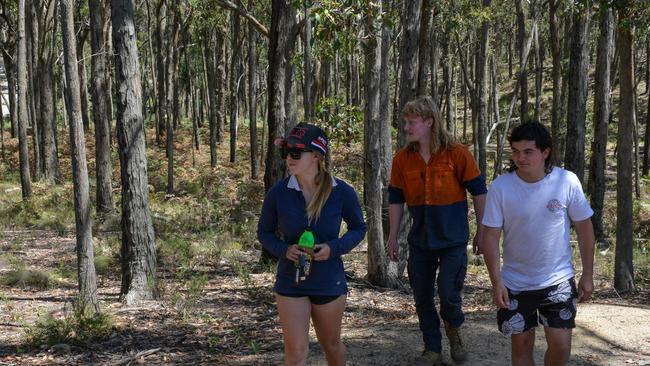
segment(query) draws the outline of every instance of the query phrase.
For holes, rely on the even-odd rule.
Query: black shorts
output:
[[[514,291],[507,289],[510,303],[510,307],[506,309],[500,308],[497,313],[497,320],[499,329],[504,335],[509,336],[525,332],[541,323],[544,327],[570,329],[575,327],[575,322],[577,298],[577,292],[574,279],[570,278],[556,285],[542,289],[529,291]]]
[[[324,305],[328,303],[332,302],[339,298],[339,297],[343,295],[310,295],[294,294],[278,293],[277,294],[282,296],[289,297],[297,298],[304,297],[308,297],[311,303],[315,305]]]

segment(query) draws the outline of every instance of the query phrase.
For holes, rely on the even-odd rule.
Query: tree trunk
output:
[[[239,112],[239,105],[238,86],[239,76],[238,67],[240,56],[240,16],[232,12],[232,23],[233,31],[231,35],[231,56],[229,88],[230,90],[230,162],[233,163],[236,161],[236,157],[237,127],[238,129],[237,123]]]
[[[147,165],[145,150],[144,126],[141,110],[142,101],[137,47],[134,24],[134,5],[132,0],[112,0],[112,15],[116,78],[118,85],[118,106],[117,131],[121,169],[122,197],[122,245],[121,249],[122,269],[121,299],[130,305],[154,297],[156,268],[156,253],[153,228],[149,211]]]
[[[381,175],[383,202],[382,205],[382,219],[385,238],[389,233],[388,210],[389,206],[388,195],[387,191],[390,180],[391,161],[393,156],[391,129],[390,106],[390,75],[389,71],[391,39],[391,29],[385,20],[382,24],[380,81],[379,85],[380,91],[380,115],[379,120],[381,123],[380,133],[381,161],[384,162],[381,166]],[[393,8],[392,1],[382,0],[382,11],[387,12]],[[397,279],[400,275],[397,271],[398,267],[389,264],[389,275]]]
[[[559,130],[559,134],[554,137],[557,150],[553,150],[556,155],[558,160],[557,165],[561,166],[565,158],[566,145],[567,139],[566,133],[567,129],[567,111],[568,107],[567,102],[568,96],[569,78],[568,76],[569,72],[568,68],[569,64],[566,59],[570,53],[571,37],[569,36],[573,30],[572,23],[572,17],[570,12],[564,16],[564,32],[566,35],[564,38],[562,68],[562,82],[560,95]]]
[[[542,94],[543,72],[542,74],[543,66],[543,59],[542,40],[538,33],[536,33],[534,41],[535,49],[534,55],[535,65],[535,100],[534,121],[541,123],[541,100]],[[538,18],[537,13],[541,12],[539,8],[538,1],[534,0],[531,5],[533,14],[532,17],[534,18]]]
[[[88,96],[86,76],[86,66],[84,54],[84,45],[88,34],[88,30],[84,25],[84,29],[80,31],[76,46],[77,50],[78,62],[77,61],[78,70],[80,93],[81,111],[81,115],[83,123],[84,131],[88,131],[89,126],[88,103]]]
[[[418,71],[416,96],[426,95],[427,91],[427,73],[429,66],[428,60],[431,55],[430,49],[433,42],[433,35],[431,31],[433,15],[433,0],[422,0],[422,8],[421,13],[418,52]]]
[[[216,38],[216,52],[213,57],[214,57],[213,62],[215,62],[216,80],[216,124],[217,140],[219,143],[223,142],[226,116],[226,103],[227,99],[226,88],[227,85],[226,80],[227,75],[226,73],[227,55],[225,47],[226,46],[224,38],[225,31],[221,29],[217,31]]]
[[[112,193],[112,170],[110,136],[110,123],[106,105],[107,99],[105,88],[106,58],[105,54],[104,31],[103,27],[106,15],[100,0],[89,0],[90,16],[90,22],[91,50],[92,54],[91,63],[92,84],[91,93],[93,108],[93,116],[95,132],[96,178],[96,212],[101,213],[111,212],[114,208],[114,203]]]
[[[164,0],[158,0],[156,8],[156,28],[155,26],[157,52],[156,53],[157,85],[157,122],[158,126],[157,130],[160,135],[156,135],[156,141],[159,146],[161,142],[160,136],[166,128],[166,120],[167,116],[166,105],[166,100],[165,63],[164,56],[167,52],[163,52],[164,48],[163,33],[166,8]]]
[[[248,27],[248,74],[249,90],[248,88],[249,110],[250,152],[251,160],[251,179],[257,179],[259,170],[258,148],[257,118],[257,48],[257,34],[254,25],[249,22]],[[254,0],[248,0],[248,8],[253,10],[254,4]]]
[[[6,163],[5,149],[4,138],[4,113],[0,113],[0,158],[2,161],[2,163]],[[4,98],[0,98],[0,111],[2,111],[2,104],[4,100]]]
[[[217,114],[218,100],[216,90],[216,82],[215,55],[207,50],[213,48],[215,44],[214,32],[208,32],[204,37],[205,44],[202,48],[207,77],[208,114],[210,138],[210,167],[215,168],[217,164]]]
[[[632,59],[633,39],[632,29],[630,27],[630,1],[625,1],[619,9],[617,36],[618,47],[620,56],[619,64],[620,98],[617,144],[617,201],[616,240],[614,286],[620,294],[634,289],[633,249],[633,204],[632,189],[633,157],[632,146],[634,119],[634,72]]]
[[[366,105],[364,115],[365,146],[364,183],[364,198],[367,216],[368,230],[367,238],[368,244],[368,280],[373,284],[385,287],[390,285],[391,280],[388,275],[388,261],[384,239],[384,233],[382,216],[383,204],[383,196],[382,165],[387,164],[382,158],[381,136],[382,122],[380,118],[380,108],[381,94],[380,90],[381,70],[381,49],[382,45],[381,24],[381,0],[370,5],[366,19],[366,28],[368,36],[364,44],[366,69],[365,76]]]
[[[399,96],[398,113],[393,117],[397,126],[401,126],[400,117],[402,107],[409,101],[415,98],[417,92],[418,74],[419,42],[421,18],[421,8],[422,0],[412,0],[404,3],[404,10],[401,17],[402,29],[402,41],[400,49],[400,63],[402,68],[400,77]],[[404,145],[406,138],[403,128],[398,128],[398,146]]]
[[[272,0],[272,5],[270,37],[268,55],[268,71],[267,87],[268,95],[268,130],[267,149],[264,180],[264,187],[267,192],[274,184],[285,176],[286,167],[279,154],[279,149],[274,146],[274,139],[285,136],[289,122],[287,118],[290,114],[285,105],[290,98],[292,82],[292,68],[290,62],[294,54],[295,44],[296,11],[287,0]],[[266,262],[272,259],[272,255],[267,251],[263,249],[261,261]]]
[[[646,112],[645,133],[644,142],[643,155],[643,159],[642,176],[648,176],[650,169],[650,97],[646,105],[647,110]]]
[[[478,157],[479,169],[485,175],[487,171],[486,132],[488,115],[487,112],[487,71],[489,46],[488,41],[490,26],[489,20],[484,20],[477,36],[480,40],[480,50],[477,55],[476,70],[476,91],[478,108],[477,119],[477,131],[478,149]],[[488,10],[491,4],[491,0],[483,0],[483,9]]]
[[[312,58],[311,46],[312,36],[312,26],[310,16],[310,10],[306,0],[303,4],[304,17],[303,32],[304,49],[303,56],[303,97],[304,115],[306,121],[311,121],[314,115],[314,106],[311,104],[312,100],[313,85]]]
[[[454,113],[455,109],[453,105],[452,93],[451,91],[453,83],[453,71],[454,67],[453,60],[453,52],[451,49],[450,39],[447,39],[443,47],[444,48],[445,58],[443,70],[444,87],[445,93],[445,100],[447,112],[446,115],[446,128],[448,131],[452,131],[454,127],[455,116]],[[459,52],[463,52],[461,49]]]
[[[5,70],[5,74],[7,79],[7,83],[9,100],[9,107],[11,127],[11,137],[15,139],[18,135],[18,103],[16,99],[17,88],[16,73],[16,63],[7,54],[3,53],[3,59]]]
[[[588,192],[591,199],[591,206],[594,212],[592,222],[597,242],[606,244],[606,236],[603,226],[603,217],[604,197],[606,189],[605,175],[606,163],[606,151],[610,110],[610,83],[611,65],[613,57],[613,13],[605,1],[601,1],[603,7],[600,11],[600,35],[598,43],[595,77],[594,116],[593,122],[594,128],[594,136],[591,149],[592,153],[590,162],[588,188]]]
[[[575,173],[582,183],[584,178],[586,105],[588,88],[589,46],[588,41],[589,29],[590,7],[583,1],[576,4],[577,8],[574,13],[569,72],[568,77],[569,81],[566,143],[565,160],[565,168]]]
[[[295,41],[296,11],[287,0],[272,0],[272,23],[270,33],[268,85],[267,89],[269,94],[268,126],[269,130],[267,145],[267,152],[264,181],[266,192],[270,189],[273,184],[284,177],[286,167],[279,154],[279,149],[273,146],[275,138],[282,137],[287,133],[287,111],[284,104],[290,97],[292,81],[290,60],[294,53]]]
[[[33,176],[35,181],[39,181],[43,177],[44,173],[42,157],[41,135],[39,129],[42,124],[40,112],[40,94],[41,90],[40,86],[41,82],[38,71],[39,35],[39,26],[37,10],[37,5],[35,0],[28,0],[29,11],[26,15],[27,56],[28,86],[28,103],[30,126],[31,127],[33,148]]]
[[[563,130],[561,123],[562,115],[560,114],[562,101],[561,93],[562,79],[562,68],[561,64],[562,58],[562,51],[559,32],[557,11],[560,5],[560,0],[549,0],[549,26],[550,44],[552,59],[552,96],[551,119],[552,147],[552,163],[559,166],[563,160],[561,155],[562,147],[561,149]]]
[[[67,90],[70,102],[69,117],[70,144],[72,157],[76,234],[77,269],[79,292],[79,308],[85,314],[91,315],[99,310],[92,238],[92,223],[90,207],[89,187],[84,135],[81,112],[80,88],[78,74],[77,59],[72,0],[60,0],[60,10],[66,79],[68,83]]]
[[[440,43],[438,37],[432,34],[431,45],[431,67],[430,65],[431,73],[431,95],[433,100],[439,105],[440,95],[438,85],[438,71],[440,60],[440,52],[439,47]]]
[[[32,195],[27,134],[28,117],[27,100],[27,55],[26,51],[25,18],[25,0],[18,0],[18,37],[17,42],[18,46],[17,57],[17,74],[18,104],[18,126],[19,148],[19,155],[21,178],[21,187],[23,200],[29,200]]]
[[[177,2],[172,2],[170,9],[172,19],[169,25],[169,32],[168,36],[171,37],[167,44],[168,46],[167,50],[166,81],[167,83],[166,110],[172,114],[166,116],[166,143],[167,165],[167,187],[166,192],[171,196],[174,192],[174,132],[176,128],[177,110],[176,111],[178,96],[177,92],[178,88],[177,82],[178,74],[179,51],[178,46],[181,19]]]
[[[520,111],[520,121],[522,122],[526,121],[528,114],[528,89],[527,68],[527,64],[523,63],[524,59],[523,52],[524,54],[525,41],[527,37],[525,21],[526,16],[523,9],[523,0],[515,0],[515,4],[517,17],[517,48],[519,52],[520,69],[522,73],[519,78],[520,88],[520,100],[521,104]]]
[[[42,48],[40,52],[38,65],[41,83],[39,87],[40,91],[40,120],[41,124],[39,128],[42,153],[44,178],[50,183],[62,183],[57,152],[57,138],[55,89],[54,80],[54,67],[55,55],[54,50],[56,39],[56,31],[55,29],[50,32],[51,38],[45,33],[42,34],[43,37]],[[53,21],[55,10],[55,6],[50,6],[46,14],[41,15],[44,19],[45,24],[49,24]]]

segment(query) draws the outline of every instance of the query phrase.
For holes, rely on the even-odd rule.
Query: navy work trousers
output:
[[[408,273],[410,282],[413,292],[420,328],[422,332],[425,349],[441,353],[441,342],[440,319],[436,310],[434,297],[437,287],[440,303],[440,317],[454,327],[460,327],[464,320],[461,293],[467,269],[467,260],[466,243],[447,248],[431,250],[412,245],[409,246]]]

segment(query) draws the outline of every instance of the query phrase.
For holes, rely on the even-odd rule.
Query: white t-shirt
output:
[[[524,182],[515,172],[503,174],[493,181],[488,192],[484,216],[482,221],[483,225],[494,228],[503,228],[504,234],[502,277],[505,286],[512,290],[519,291],[540,289],[555,285],[573,276],[572,253],[569,241],[570,235],[570,222],[586,220],[592,216],[593,212],[584,195],[580,181],[574,173],[554,166],[552,172],[536,183]]]

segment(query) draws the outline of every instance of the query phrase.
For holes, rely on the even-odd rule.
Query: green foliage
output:
[[[34,195],[30,200],[24,201],[22,200],[19,189],[10,195],[4,195],[0,197],[0,226],[8,228],[32,228],[52,230],[62,234],[74,228],[74,203],[69,191],[71,186],[54,186],[52,187],[39,184],[34,184]]]
[[[59,279],[72,279],[76,280],[77,276],[76,268],[75,268],[70,264],[68,264],[62,261],[63,262],[59,262],[58,267],[54,270],[53,275],[55,277]]]
[[[9,271],[0,278],[0,282],[2,285],[12,287],[46,289],[52,287],[56,283],[48,273],[42,271],[18,268]]]
[[[95,269],[97,274],[100,275],[120,274],[119,262],[116,258],[112,256],[100,255],[96,255],[94,258]]]
[[[69,344],[86,345],[98,340],[106,338],[115,330],[113,318],[106,313],[98,312],[89,316],[84,315],[81,311],[73,310],[72,313],[65,311],[63,317],[56,317],[51,314],[37,321],[34,325],[27,327],[25,334],[25,342],[35,347],[43,345],[51,345],[63,343]]]
[[[316,108],[317,125],[324,129],[330,139],[333,143],[348,144],[355,142],[363,141],[363,111],[361,107],[347,104],[341,99],[334,97],[322,98]]]

